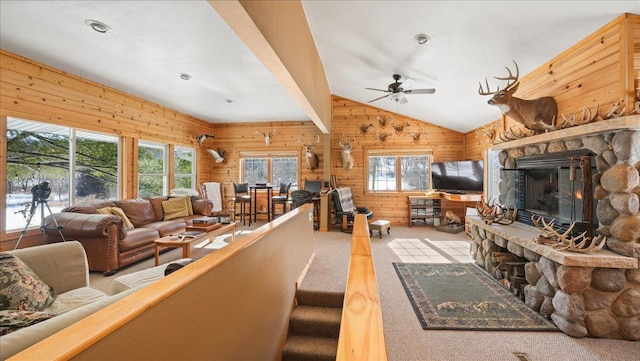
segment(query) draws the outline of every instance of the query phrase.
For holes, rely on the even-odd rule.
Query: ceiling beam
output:
[[[209,0],[209,3],[214,9],[265,66],[322,132],[328,134],[331,128],[331,94],[323,67],[310,31],[301,1],[283,1]]]

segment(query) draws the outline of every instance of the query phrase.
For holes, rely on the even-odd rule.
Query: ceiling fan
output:
[[[368,102],[369,103],[388,97],[393,100],[400,104],[404,104],[408,102],[404,94],[433,94],[436,90],[432,88],[422,89],[412,89],[415,84],[415,80],[408,78],[406,78],[403,82],[399,82],[402,76],[398,74],[394,74],[392,78],[396,81],[388,85],[388,89],[387,90],[372,88],[364,88],[366,89],[380,91],[385,92],[390,94],[379,97]]]

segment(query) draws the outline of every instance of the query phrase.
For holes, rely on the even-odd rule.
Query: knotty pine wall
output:
[[[215,149],[219,148],[225,150],[227,154],[224,163],[213,163],[202,172],[207,174],[206,179],[224,184],[224,199],[230,199],[234,196],[233,183],[239,182],[240,176],[239,160],[241,153],[246,152],[258,153],[265,152],[273,154],[280,152],[295,152],[298,158],[299,172],[298,177],[299,181],[298,188],[303,189],[305,180],[322,180],[322,165],[325,158],[323,154],[322,144],[318,143],[313,149],[319,159],[318,169],[311,170],[307,167],[305,151],[302,144],[314,143],[318,136],[322,139],[327,138],[318,129],[314,123],[310,121],[294,121],[247,123],[217,124],[212,125],[212,133],[216,138],[206,140],[200,148],[202,154],[209,148]],[[255,132],[258,131],[268,133],[274,131],[270,145],[265,144],[264,136]]]
[[[384,219],[389,220],[396,224],[406,225],[408,221],[408,195],[423,195],[423,192],[403,193],[365,193],[364,189],[367,175],[367,171],[364,166],[365,149],[419,149],[432,150],[434,161],[446,161],[461,160],[465,158],[465,138],[463,134],[455,131],[412,118],[390,112],[337,96],[333,96],[332,103],[331,166],[331,174],[336,176],[339,186],[351,187],[353,193],[356,206],[365,206],[374,212],[374,219]],[[341,134],[354,137],[352,154],[354,161],[353,169],[347,170],[342,167],[341,153],[342,149],[339,142]],[[396,134],[390,123],[382,128],[377,119],[378,115],[384,119],[391,117],[391,121],[400,124],[408,122],[409,126],[405,128],[402,134]],[[383,145],[375,137],[376,132],[383,134],[388,133],[393,133]],[[409,134],[419,132],[428,133],[421,136],[419,143],[415,144]],[[368,125],[373,125],[366,135],[361,134],[359,124]]]
[[[12,117],[43,122],[116,135],[121,138],[122,152],[121,197],[137,197],[137,165],[135,161],[137,152],[137,143],[139,139],[168,143],[171,147],[177,145],[198,148],[195,135],[211,132],[211,124],[157,104],[76,76],[0,49],[0,124],[3,140],[6,133],[6,117]],[[4,140],[0,150],[0,209],[6,209],[6,186],[7,182],[6,161],[6,144]],[[198,151],[198,162],[197,178],[199,183],[212,177],[210,171],[214,163],[211,157]],[[4,222],[0,222],[0,249],[13,248],[13,243],[19,236],[19,231],[6,234]],[[27,233],[21,242],[22,247],[42,243],[42,235],[38,229]]]

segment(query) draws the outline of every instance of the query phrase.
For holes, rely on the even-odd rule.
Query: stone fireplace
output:
[[[510,207],[516,205],[522,215],[520,221],[507,226],[486,224],[478,217],[470,219],[472,240],[471,253],[477,263],[523,298],[528,306],[549,318],[566,334],[576,337],[597,337],[640,341],[640,272],[637,267],[640,253],[640,115],[632,115],[533,136],[496,145],[490,150],[488,163],[493,170],[489,170],[489,196]],[[566,228],[572,222],[578,222],[582,229],[607,236],[606,248],[594,253],[586,254],[557,250],[549,245],[539,244],[533,240],[541,233],[530,223],[531,214],[541,215]],[[512,264],[524,268],[524,281],[520,271],[513,271]]]

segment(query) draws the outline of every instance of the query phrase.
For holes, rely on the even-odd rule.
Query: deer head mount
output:
[[[389,137],[393,136],[393,133],[382,133],[376,132],[375,134],[375,138],[382,144],[384,144]]]
[[[554,229],[554,219],[547,223],[542,216],[536,217],[532,214],[531,219],[534,225],[542,234],[534,240],[538,243],[551,245],[554,249],[563,250],[580,253],[589,253],[596,252],[602,249],[606,243],[606,237],[600,234],[594,238],[586,236],[586,231],[574,237],[570,237],[571,232],[576,224],[576,222],[572,222],[565,232],[562,233],[558,230]]]
[[[320,142],[320,138],[318,135],[314,143],[304,143],[302,137],[299,136],[298,143],[302,144],[305,150],[305,157],[308,169],[313,170],[317,169],[319,161],[317,154],[313,153],[313,148]]]
[[[381,128],[385,128],[387,125],[392,119],[392,117],[390,116],[383,117],[377,116],[378,123],[380,127]]]
[[[396,134],[401,135],[403,132],[405,127],[409,127],[411,123],[407,122],[399,124],[392,122],[392,127],[393,127]]]
[[[271,144],[272,137],[276,130],[274,127],[273,130],[271,132],[267,133],[256,129],[255,132],[255,133],[260,134],[264,137],[265,145],[268,146]]]
[[[419,132],[415,133],[410,132],[409,134],[414,144],[419,144],[420,140],[422,135],[428,135],[428,133],[429,132],[420,130]]]
[[[360,123],[358,126],[359,130],[362,135],[366,135],[371,127],[372,128],[373,128],[373,124],[368,124],[368,125]]]
[[[487,103],[496,106],[505,114],[526,127],[536,133],[540,133],[550,129],[546,126],[554,127],[558,113],[557,102],[551,97],[543,97],[531,100],[526,100],[512,96],[518,88],[519,71],[517,63],[513,61],[516,67],[516,73],[515,77],[507,66],[506,68],[509,74],[507,77],[494,77],[495,79],[507,81],[507,85],[504,90],[500,90],[498,86],[497,91],[491,92],[488,82],[485,78],[486,88],[486,92],[480,82],[478,91],[480,95],[494,95]]]
[[[351,152],[353,149],[352,143],[355,139],[355,137],[351,136],[347,139],[345,137],[345,132],[339,137],[339,143],[342,148],[342,152],[341,156],[342,160],[343,168],[348,170],[352,169],[354,161]]]

